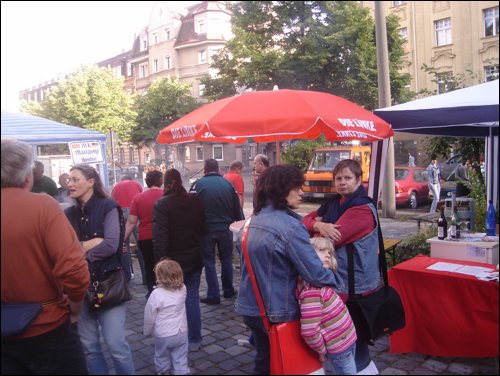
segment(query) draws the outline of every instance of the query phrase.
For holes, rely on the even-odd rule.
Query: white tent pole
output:
[[[492,200],[495,207],[497,202],[498,196],[498,167],[495,165],[498,160],[498,136],[493,136],[493,128],[490,127],[489,132],[489,136],[485,138],[485,167],[486,177],[487,201]]]

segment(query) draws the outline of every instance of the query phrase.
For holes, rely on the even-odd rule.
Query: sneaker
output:
[[[233,288],[233,291],[232,291],[228,293],[229,292],[224,292],[223,294],[224,298],[230,298],[236,295],[237,293]]]
[[[220,304],[220,298],[210,298],[206,297],[208,298],[200,298],[200,302],[209,305],[215,305]]]

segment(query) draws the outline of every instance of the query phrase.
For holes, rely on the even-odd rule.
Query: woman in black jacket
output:
[[[182,184],[181,174],[175,169],[169,169],[165,175],[164,180],[165,195],[157,201],[153,209],[153,245],[156,262],[165,257],[177,261],[181,266],[184,276],[184,283],[187,289],[186,307],[188,326],[189,347],[191,351],[199,349],[202,340],[201,331],[201,316],[199,298],[199,289],[203,263],[200,238],[206,233],[205,212],[202,202],[196,195],[188,194]]]

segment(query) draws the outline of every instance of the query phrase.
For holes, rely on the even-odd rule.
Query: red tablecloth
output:
[[[499,357],[499,284],[495,282],[480,281],[476,277],[455,273],[429,270],[425,268],[439,261],[467,265],[471,265],[495,268],[489,264],[418,256],[389,269],[389,284],[398,291],[403,301],[406,314],[406,327],[390,336],[390,352],[395,353],[415,352],[428,355],[448,357]]]

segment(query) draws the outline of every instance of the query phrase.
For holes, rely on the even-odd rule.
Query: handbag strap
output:
[[[270,322],[266,314],[262,298],[253,270],[248,253],[247,243],[248,241],[248,233],[249,227],[251,220],[251,216],[245,223],[242,235],[242,246],[243,256],[245,263],[249,276],[256,298],[259,309],[260,317],[262,318],[265,329],[269,331],[271,326]]]
[[[376,216],[378,233],[379,247],[378,257],[379,271],[384,281],[384,285],[388,287],[387,261],[386,262],[384,243],[379,220],[377,212]],[[353,244],[349,244],[345,247],[347,248],[348,268],[348,279],[349,299],[354,300],[355,298],[354,275],[354,248]]]

